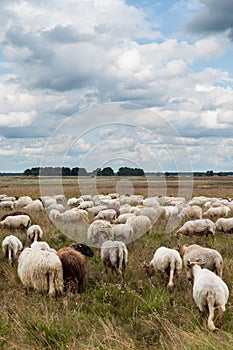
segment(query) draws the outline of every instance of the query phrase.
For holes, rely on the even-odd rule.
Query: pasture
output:
[[[86,291],[80,295],[67,293],[55,299],[33,292],[26,294],[17,275],[17,267],[9,265],[3,258],[2,250],[0,254],[0,349],[23,350],[62,349],[79,350],[116,350],[151,349],[193,350],[197,349],[208,350],[233,349],[233,234],[216,234],[215,242],[209,237],[180,237],[180,243],[195,243],[218,250],[222,254],[224,262],[223,278],[229,288],[230,295],[223,318],[223,328],[211,333],[207,329],[192,296],[191,286],[186,277],[186,272],[183,270],[174,289],[170,291],[164,284],[160,274],[156,274],[151,282],[149,281],[142,266],[144,261],[149,263],[156,249],[160,246],[174,247],[178,244],[173,232],[165,232],[166,222],[162,215],[154,226],[152,232],[144,235],[136,241],[128,244],[129,261],[125,274],[125,282],[122,287],[120,277],[105,273],[98,248],[94,248],[95,254],[93,258],[87,258],[88,272],[89,277]],[[66,198],[77,197],[84,192],[106,194],[115,192],[155,196],[159,195],[192,197],[201,195],[212,197],[233,198],[233,177],[207,177],[190,179],[164,178],[157,177],[147,178],[100,178],[95,179],[83,178],[80,184],[76,178],[66,178],[61,181]],[[18,197],[28,195],[35,199],[41,196],[41,189],[38,178],[28,177],[0,177],[0,193]],[[55,249],[69,245],[71,240],[50,222],[46,212],[31,213],[33,223],[40,225],[44,231],[44,239]],[[55,178],[48,178],[43,180],[43,191],[56,195],[57,185]],[[24,231],[12,233],[19,237],[24,245],[29,245]],[[0,241],[12,231],[0,229]],[[0,210],[1,218],[8,210]]]

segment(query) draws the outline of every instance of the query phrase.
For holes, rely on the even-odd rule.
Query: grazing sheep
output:
[[[149,207],[142,208],[140,211],[140,215],[144,215],[148,217],[150,220],[153,227],[155,224],[158,220],[162,213],[163,209],[159,206],[155,208],[153,207],[147,206]]]
[[[54,204],[50,204],[47,208],[47,210],[51,211],[53,209],[57,210],[61,213],[62,213],[66,210],[63,204],[59,203],[52,203]]]
[[[151,231],[152,226],[151,221],[146,215],[139,215],[137,216],[129,217],[126,222],[128,224],[132,226],[134,235],[134,238],[137,239],[143,235],[144,234]]]
[[[0,204],[0,209],[12,209],[13,211],[14,207],[14,202],[12,201],[1,201]]]
[[[188,235],[192,237],[194,235],[198,236],[202,236],[206,235],[206,237],[210,234],[214,240],[215,228],[215,223],[208,219],[198,219],[196,220],[190,220],[186,222],[185,223],[175,234],[176,238],[180,238],[180,235]]]
[[[93,221],[88,228],[87,233],[87,237],[89,241],[90,241],[92,245],[100,248],[104,241],[113,239],[114,237],[113,233],[112,224],[109,222],[105,220],[95,220],[97,221]]]
[[[52,252],[44,250],[35,250],[31,248],[25,248],[20,255],[18,261],[18,269],[17,269],[19,277],[22,283],[27,289],[32,288],[39,292],[44,293],[48,293],[49,296],[56,296],[62,294],[64,285],[63,276],[62,264],[58,256]]]
[[[112,223],[116,218],[117,217],[117,213],[115,209],[105,209],[103,210],[102,210],[98,213],[94,219],[95,220],[106,220]]]
[[[177,250],[165,247],[159,247],[155,252],[154,256],[149,265],[144,264],[145,269],[146,268],[147,275],[151,278],[155,273],[159,271],[163,274],[164,280],[165,281],[169,277],[168,287],[172,287],[174,286],[174,282],[173,280],[175,275],[180,273],[182,269],[182,260]]]
[[[0,223],[0,227],[5,228],[3,227],[10,229],[27,229],[31,224],[31,220],[30,216],[26,215],[19,215],[11,216],[12,215],[8,216],[3,220]]]
[[[39,225],[33,225],[29,227],[27,231],[27,238],[32,242],[37,241],[41,241],[41,240],[43,236],[43,231]]]
[[[37,199],[33,201],[23,208],[26,210],[33,211],[44,211],[44,208],[42,202],[38,199]]]
[[[86,284],[87,278],[87,274],[85,256],[92,257],[94,254],[90,247],[83,243],[80,244],[76,243],[72,243],[69,247],[65,247],[58,250],[57,254],[60,259],[62,263],[64,282],[65,289],[70,291],[74,293],[77,292],[79,293],[84,291]]]
[[[45,250],[50,251],[50,247],[47,242],[43,241],[35,241],[29,246],[34,250]]]
[[[190,262],[190,264],[194,278],[193,291],[193,297],[197,306],[203,314],[207,309],[209,313],[208,318],[207,325],[208,329],[212,331],[216,329],[213,321],[214,317],[214,311],[216,307],[218,310],[218,324],[220,329],[222,326],[222,317],[225,310],[225,304],[227,303],[229,295],[229,290],[225,282],[218,276],[211,271],[207,269],[203,269],[195,262]]]
[[[229,207],[225,206],[219,206],[217,207],[212,207],[207,210],[203,215],[203,218],[213,218],[228,217],[231,211],[231,209]]]
[[[103,243],[101,247],[101,260],[103,261],[105,268],[107,274],[107,267],[111,268],[113,272],[114,272],[118,275],[123,275],[128,261],[128,251],[126,245],[121,241],[116,241],[108,240]]]
[[[55,209],[52,209],[49,215],[50,218],[52,222],[71,223],[89,223],[88,213],[84,210],[83,210],[76,208],[72,208],[74,209],[69,209],[62,213]]]
[[[16,261],[17,254],[19,254],[23,248],[23,244],[22,243],[17,237],[13,235],[9,235],[4,238],[2,242],[2,248],[5,258],[8,259],[9,263],[11,264]]]
[[[201,207],[196,205],[191,205],[193,206],[188,206],[182,209],[179,215],[187,220],[203,219],[202,218],[202,209]]]
[[[178,247],[177,250],[179,251],[180,255],[183,259],[184,265],[187,271],[187,278],[192,281],[192,276],[188,262],[190,261],[194,261],[198,262],[201,266],[210,270],[220,277],[222,277],[223,264],[223,260],[221,255],[217,250],[209,248],[206,248],[196,244],[192,244],[194,245],[183,245]]]
[[[217,231],[220,233],[233,233],[233,218],[219,218],[215,223]]]
[[[136,216],[132,213],[126,212],[128,213],[123,213],[118,216],[115,221],[116,224],[125,224],[128,218],[130,217],[134,217]]]
[[[21,196],[23,197],[19,197],[15,202],[15,206],[18,207],[24,207],[31,203],[32,202],[32,198],[29,196]]]
[[[5,214],[1,217],[0,221],[3,221],[6,217],[11,216],[22,215],[26,215],[30,217],[30,216],[27,212],[23,211],[12,211],[14,212],[10,212]]]
[[[131,225],[127,224],[115,224],[117,225],[113,225],[112,230],[113,228],[113,232],[114,238],[115,240],[122,241],[126,243],[130,242],[134,236],[133,233],[133,229]]]

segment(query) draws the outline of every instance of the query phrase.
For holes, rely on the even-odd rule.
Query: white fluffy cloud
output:
[[[46,165],[58,165],[62,161],[77,166],[77,162],[84,162],[89,169],[117,158],[121,163],[123,158],[144,164],[147,170],[156,171],[154,164],[166,171],[174,169],[174,159],[183,158],[178,145],[185,141],[188,152],[192,155],[193,169],[205,170],[207,154],[212,154],[215,142],[231,149],[230,138],[233,131],[232,114],[233,98],[231,70],[221,67],[221,62],[229,49],[229,43],[223,37],[206,35],[196,38],[189,32],[177,31],[167,37],[160,11],[152,20],[146,7],[129,5],[124,0],[52,1],[38,1],[10,0],[2,1],[0,17],[0,43],[4,58],[0,64],[0,120],[1,134],[5,137],[1,154],[3,167],[0,171],[11,169],[22,170],[26,167],[39,166],[40,158],[46,153]],[[203,21],[204,16],[211,23],[211,13],[218,13],[217,1],[210,2],[193,0],[188,2],[174,1],[168,14],[181,8],[185,18],[190,20],[189,28],[196,32],[198,23],[202,25],[202,33],[215,33],[214,26],[207,28]],[[212,166],[222,170],[230,167],[230,152],[224,157],[216,150]],[[73,127],[65,122],[66,118],[72,118]],[[15,165],[15,149],[20,161]],[[223,20],[219,25],[219,34],[223,29]],[[199,140],[205,147],[203,152],[198,144]],[[124,102],[118,107],[110,102]],[[225,5],[231,7],[229,0],[224,0]],[[132,137],[133,124],[137,133]],[[180,164],[183,171],[183,163],[176,160],[176,165]],[[120,125],[132,125],[131,129]],[[229,31],[232,23],[227,21]],[[158,160],[157,154],[164,160]],[[44,148],[47,140],[49,145]],[[85,110],[92,107],[91,111]]]

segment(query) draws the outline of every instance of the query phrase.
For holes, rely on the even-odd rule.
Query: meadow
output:
[[[216,249],[222,254],[224,260],[223,277],[230,290],[230,296],[223,318],[223,328],[214,332],[209,332],[193,300],[191,285],[187,280],[185,271],[182,272],[174,289],[170,290],[165,286],[160,275],[156,274],[151,282],[149,281],[142,266],[144,261],[149,262],[152,258],[155,250],[160,246],[174,247],[178,244],[173,232],[165,232],[166,223],[163,216],[158,220],[150,234],[146,234],[136,241],[128,244],[129,261],[125,274],[125,282],[123,287],[119,277],[110,273],[106,275],[101,261],[99,249],[94,248],[95,256],[87,259],[89,279],[85,293],[72,295],[67,293],[57,298],[53,298],[33,292],[26,294],[17,275],[17,266],[10,266],[4,259],[0,251],[0,348],[14,350],[40,350],[44,349],[65,350],[95,350],[117,350],[150,349],[193,350],[197,349],[208,350],[233,350],[233,234],[216,234],[215,242],[209,237],[194,237],[191,242]],[[101,178],[95,179],[84,178],[80,184],[75,178],[62,178],[62,187],[67,199],[88,192],[105,194],[115,192],[149,195],[196,196],[203,195],[212,197],[233,198],[233,177],[222,177],[184,178],[180,179],[169,177],[165,179],[160,177],[146,178]],[[0,194],[4,193],[10,196],[30,195],[34,199],[41,196],[41,188],[38,178],[28,177],[0,177]],[[46,213],[31,213],[33,222],[38,224],[44,229],[44,238],[55,250],[67,245],[72,241],[50,222]],[[56,194],[57,184],[54,178],[48,178],[43,181],[43,188]],[[28,245],[25,232],[18,231],[14,233],[23,241],[24,245]],[[0,241],[11,232],[5,229],[0,229]],[[182,237],[179,243],[190,243],[190,238]],[[6,210],[0,210],[0,216],[6,213]]]

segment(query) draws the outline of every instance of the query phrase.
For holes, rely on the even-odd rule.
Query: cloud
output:
[[[221,1],[215,0],[199,0],[205,5],[201,12],[196,15],[188,24],[187,28],[191,31],[199,33],[210,33],[227,32],[230,40],[233,40],[233,19],[232,15],[233,9],[233,2],[230,0],[225,0]]]

